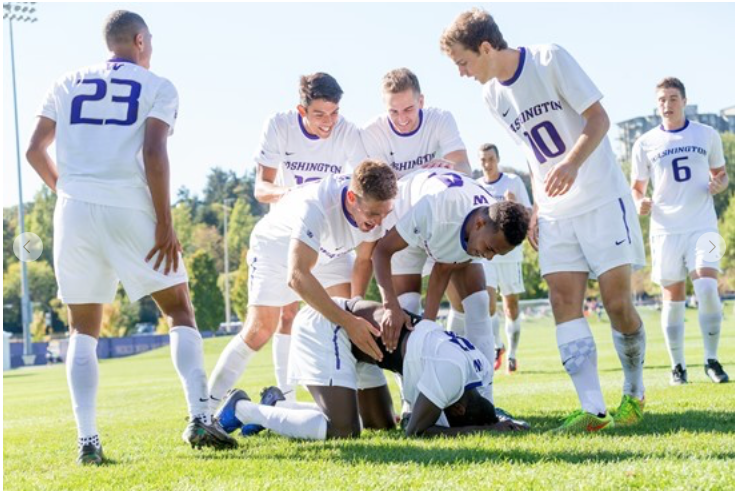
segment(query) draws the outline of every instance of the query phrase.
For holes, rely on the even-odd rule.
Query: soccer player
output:
[[[448,293],[455,304],[461,304],[465,313],[465,326],[467,337],[487,359],[494,359],[493,333],[489,315],[489,300],[482,265],[477,258],[492,259],[494,255],[508,253],[525,239],[529,217],[521,205],[507,202],[498,203],[476,182],[469,177],[444,169],[431,169],[413,173],[400,180],[395,212],[397,223],[378,243],[373,254],[374,271],[385,309],[382,321],[382,341],[389,351],[396,350],[400,328],[410,322],[400,305],[392,281],[392,257],[401,250],[409,251],[408,257],[414,259],[414,271],[420,272],[426,256],[435,261],[430,275],[424,314],[425,319],[436,320],[440,301],[449,285]]]
[[[337,81],[327,73],[317,73],[301,77],[299,88],[300,102],[295,111],[277,113],[266,122],[259,146],[254,156],[257,167],[255,190],[255,198],[262,203],[275,204],[294,186],[322,179],[330,175],[347,174],[366,157],[358,128],[339,115],[339,105],[343,92]],[[298,301],[282,308],[276,333],[273,337],[272,352],[277,385],[289,400],[295,400],[295,389],[287,384],[287,367],[291,326],[298,307]],[[333,268],[350,267],[351,257],[346,255],[333,263]]]
[[[171,222],[167,138],[173,132],[178,106],[178,93],[171,82],[149,71],[152,53],[151,34],[142,17],[129,11],[117,10],[105,20],[104,35],[111,59],[70,73],[60,78],[45,97],[26,157],[41,178],[58,196],[54,220],[54,258],[60,299],[68,305],[71,334],[66,362],[67,375],[78,432],[79,464],[101,464],[104,458],[96,423],[96,400],[99,378],[96,352],[104,304],[113,302],[120,280],[132,302],[150,294],[169,321],[172,359],[183,385],[191,419],[182,437],[193,446],[231,447],[237,444],[213,421],[208,406],[207,382],[203,364],[202,338],[198,331],[189,296],[187,272],[181,260],[180,246]],[[56,165],[47,150],[56,139]]]
[[[386,113],[375,118],[362,129],[361,134],[368,156],[388,162],[400,178],[418,169],[443,166],[470,176],[471,170],[465,147],[452,114],[447,111],[431,107],[424,108],[424,99],[417,76],[406,67],[389,71],[382,79],[382,92]],[[412,312],[421,312],[421,274],[410,274],[406,270],[406,256],[399,254],[394,258],[393,271],[393,282],[402,307]]]
[[[275,332],[281,308],[301,299],[332,321],[342,326],[352,341],[374,357],[380,358],[380,352],[371,334],[375,329],[368,323],[344,311],[329,296],[346,297],[364,294],[371,274],[371,255],[376,241],[384,235],[383,221],[392,209],[397,187],[395,175],[387,164],[367,159],[358,165],[352,176],[333,176],[292,189],[254,228],[247,257],[249,272],[248,312],[241,333],[233,338],[222,353],[212,374],[209,388],[213,406],[221,400],[242,375],[250,358],[268,342]],[[365,389],[380,387],[386,383],[381,370],[366,371]],[[356,253],[354,268],[340,261],[340,257],[350,254],[354,249]]]
[[[632,424],[642,419],[644,388],[642,376],[645,347],[645,330],[632,302],[631,285],[631,265],[643,265],[645,260],[640,229],[630,191],[607,138],[609,119],[600,101],[602,95],[571,55],[558,45],[543,45],[510,49],[493,18],[484,10],[474,9],[463,13],[445,30],[441,38],[441,48],[458,67],[460,76],[472,77],[483,85],[484,97],[490,112],[524,150],[530,165],[535,201],[529,236],[532,244],[538,246],[541,271],[549,287],[559,349],[564,367],[572,379],[582,407],[565,419],[559,431],[598,431],[616,424]],[[598,278],[603,301],[611,321],[614,344],[624,372],[623,397],[614,420],[607,410],[599,382],[596,345],[582,310],[589,273]]]
[[[492,318],[495,341],[495,371],[500,368],[505,347],[500,336],[499,320],[496,314],[496,293],[498,289],[502,292],[505,321],[505,330],[509,346],[507,372],[511,373],[517,371],[517,351],[520,335],[519,295],[525,291],[522,268],[523,255],[522,244],[508,254],[496,257],[491,261],[483,262],[490,301],[490,313]],[[497,201],[506,200],[522,204],[531,215],[532,209],[527,190],[521,178],[514,174],[500,171],[498,165],[500,160],[497,146],[493,144],[485,144],[480,147],[479,154],[483,176],[477,180]]]
[[[226,430],[233,431],[244,424],[258,424],[286,437],[319,440],[360,436],[361,428],[392,428],[394,424],[389,397],[358,398],[360,371],[372,366],[375,360],[355,347],[341,327],[308,306],[298,314],[294,323],[293,342],[289,371],[289,381],[305,385],[314,397],[318,408],[293,408],[276,401],[275,406],[253,404],[242,390],[233,390],[217,414]],[[480,394],[488,391],[491,378],[488,361],[465,339],[443,331],[437,323],[428,320],[418,323],[413,331],[403,328],[398,349],[390,353],[381,347],[384,356],[377,366],[403,374],[404,388],[414,408],[405,430],[408,436],[450,435],[483,431],[511,431],[528,429],[527,424],[506,418],[499,422],[491,402]],[[376,330],[383,315],[380,303],[358,300],[335,299],[340,308],[370,323]]]
[[[712,196],[727,189],[729,182],[725,166],[722,143],[718,132],[709,126],[688,120],[685,115],[686,93],[684,85],[679,79],[671,77],[663,79],[656,87],[657,105],[663,123],[639,138],[634,145],[631,175],[633,193],[640,215],[651,215],[650,238],[652,261],[652,280],[663,288],[662,327],[672,365],[671,385],[687,384],[687,373],[684,352],[684,324],[686,275],[690,275],[698,303],[699,322],[704,344],[705,372],[714,383],[728,382],[729,378],[718,360],[717,354],[722,320],[722,308],[717,286],[719,262],[707,261],[702,251],[696,251],[697,240],[706,232],[717,232],[717,221]],[[645,197],[649,180],[653,182],[652,198]]]

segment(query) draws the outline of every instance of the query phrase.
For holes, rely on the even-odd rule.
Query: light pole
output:
[[[35,2],[9,2],[3,4],[3,20],[7,19],[9,23],[10,51],[11,55],[11,71],[13,94],[14,115],[18,180],[18,188],[19,200],[18,211],[20,231],[21,235],[25,232],[22,190],[22,180],[19,135],[17,100],[17,94],[15,72],[13,26],[13,21],[33,23],[37,21]],[[29,288],[28,284],[27,269],[25,261],[21,261],[21,283],[22,287],[21,306],[21,314],[23,329],[23,337],[24,343],[23,358],[25,365],[32,365],[35,359],[32,350],[30,327],[30,320],[32,315]]]
[[[229,267],[228,236],[228,202],[232,200],[226,199],[223,200],[224,208],[224,257],[225,279],[225,313],[226,330],[229,334],[231,320],[230,299]]]

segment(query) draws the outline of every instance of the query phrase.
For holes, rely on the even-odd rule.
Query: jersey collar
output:
[[[676,133],[680,132],[684,130],[688,127],[690,123],[688,119],[685,119],[685,124],[681,128],[674,130],[667,130],[661,123],[660,128],[661,130],[668,133]]]
[[[348,211],[346,205],[347,190],[347,186],[345,186],[342,191],[341,200],[343,213],[347,221],[355,228],[359,228],[357,223]]]
[[[490,185],[494,184],[498,182],[502,179],[504,174],[501,172],[496,180],[489,182],[491,181],[482,180],[486,183],[484,184]]]
[[[305,137],[311,140],[318,140],[321,138],[317,135],[313,135],[308,132],[305,127],[303,123],[302,118],[300,114],[297,114],[300,128]]]
[[[408,137],[412,136],[418,132],[421,128],[423,120],[423,109],[419,109],[419,121],[418,125],[416,129],[408,133],[402,133],[398,132],[391,122],[390,118],[388,118],[388,122],[391,129],[397,136],[402,137]]]
[[[137,64],[133,61],[122,57],[113,57],[106,61],[109,63],[117,63],[122,62],[126,63]]]
[[[480,208],[473,208],[468,214],[463,221],[462,225],[460,229],[460,242],[461,246],[466,253],[467,251],[467,240],[465,237],[465,229],[471,216]]]
[[[524,66],[526,54],[526,49],[523,47],[519,47],[520,55],[520,59],[518,65],[514,74],[510,79],[503,81],[498,82],[504,86],[510,86],[515,83],[522,73]]]

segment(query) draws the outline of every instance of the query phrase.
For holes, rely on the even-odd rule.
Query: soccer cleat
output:
[[[215,418],[226,433],[232,433],[241,427],[242,423],[237,419],[235,411],[237,402],[241,400],[250,401],[249,397],[242,389],[231,389],[227,394],[223,402],[215,414]]]
[[[508,374],[513,373],[517,371],[517,360],[514,358],[510,358],[509,356],[507,366],[507,372]]]
[[[505,349],[506,348],[502,347],[500,348],[496,348],[495,350],[495,354],[494,369],[495,371],[499,370],[502,365],[502,360],[504,352],[505,354]]]
[[[670,381],[670,385],[674,386],[683,385],[688,383],[687,374],[687,370],[683,368],[681,364],[677,364],[672,371]]]
[[[101,446],[97,446],[93,443],[86,443],[88,444],[79,445],[79,449],[77,463],[81,465],[99,465],[103,463],[104,459],[103,451]]]
[[[183,440],[191,445],[192,448],[200,449],[203,447],[211,447],[217,450],[235,448],[238,446],[236,440],[226,433],[215,417],[210,424],[206,424],[200,417],[195,417],[190,419],[189,423],[182,435]]]
[[[629,395],[623,395],[621,402],[615,414],[614,418],[615,426],[632,426],[640,422],[643,418],[643,411],[645,404],[645,398],[640,400]]]
[[[530,429],[530,424],[525,421],[515,417],[506,411],[498,407],[495,407],[495,414],[499,421],[509,420],[517,425]]]
[[[263,405],[275,407],[277,402],[286,400],[282,391],[276,386],[265,387],[261,392],[261,397],[260,404]],[[260,433],[265,429],[263,426],[255,424],[244,424],[241,429],[242,436],[247,437]]]
[[[579,408],[564,419],[561,426],[553,430],[554,432],[561,433],[586,432],[593,432],[605,430],[613,428],[615,424],[613,417],[608,413],[602,417],[591,414]]]
[[[712,381],[716,383],[727,383],[729,380],[729,376],[724,370],[721,364],[715,359],[708,359],[705,368],[705,372]]]

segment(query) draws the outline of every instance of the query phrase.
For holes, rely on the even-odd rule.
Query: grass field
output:
[[[560,364],[551,319],[524,322],[519,354],[520,372],[511,376],[500,373],[495,376],[495,403],[532,423],[532,431],[525,434],[472,436],[453,439],[408,440],[399,432],[365,432],[360,439],[349,441],[306,442],[291,441],[266,432],[249,439],[240,439],[240,449],[228,451],[192,450],[180,440],[186,412],[180,384],[173,368],[167,348],[129,358],[101,362],[98,419],[102,439],[110,464],[95,469],[76,466],[75,430],[63,366],[16,370],[4,373],[3,426],[4,489],[9,490],[116,489],[133,490],[249,490],[272,489],[296,490],[381,489],[642,489],[735,489],[735,383],[714,385],[703,374],[701,338],[694,310],[687,312],[687,355],[690,384],[681,388],[668,386],[669,366],[656,311],[642,309],[649,335],[646,366],[647,404],[644,424],[603,434],[558,436],[547,432],[578,404],[571,382]],[[600,376],[608,407],[617,407],[621,394],[622,375],[607,324],[594,322],[593,327],[598,345]],[[269,346],[254,359],[239,385],[256,396],[260,388],[274,383]],[[735,318],[732,304],[727,306],[720,351],[722,364],[735,377]],[[210,371],[228,338],[205,341],[206,365]],[[300,392],[299,399],[308,400],[308,394]]]

